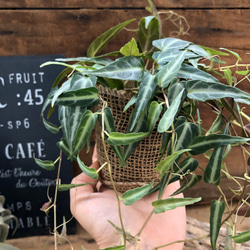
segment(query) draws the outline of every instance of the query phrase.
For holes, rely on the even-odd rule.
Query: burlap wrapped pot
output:
[[[148,184],[155,180],[155,184],[159,182],[159,173],[155,171],[156,163],[160,156],[159,150],[161,146],[161,133],[153,132],[151,136],[143,139],[132,156],[126,161],[126,167],[123,166],[119,167],[119,160],[108,144],[105,142],[111,167],[113,181],[114,181],[116,188],[119,192],[124,192],[128,190]],[[132,96],[132,94],[122,90],[118,91],[115,89],[106,88],[102,86],[98,86],[99,92],[102,99],[107,102],[112,111],[114,117],[116,130],[118,132],[126,133],[126,132],[132,107],[125,112],[123,110],[125,106]],[[101,165],[107,162],[101,137],[101,128],[99,125],[95,128],[98,159]],[[112,188],[108,167],[107,166],[102,169],[100,176],[100,179],[103,184],[109,188]],[[101,105],[97,108],[101,109]]]

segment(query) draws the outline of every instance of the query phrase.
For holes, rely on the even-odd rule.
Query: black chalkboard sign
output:
[[[8,57],[0,57],[0,167],[0,193],[6,197],[5,207],[11,210],[13,214],[17,217],[19,222],[18,229],[13,237],[19,237],[48,234],[53,228],[53,215],[52,210],[48,216],[40,210],[43,204],[48,201],[47,194],[48,185],[51,185],[49,196],[53,199],[53,184],[57,174],[57,170],[51,171],[44,170],[36,165],[34,161],[33,156],[42,160],[55,160],[59,155],[59,151],[56,147],[56,143],[59,139],[60,135],[56,136],[52,134],[44,128],[40,115],[42,106],[53,82],[62,68],[56,65],[40,68],[40,64],[63,56],[12,56]],[[68,192],[58,193],[57,212],[58,225],[63,222],[63,215],[67,221],[71,218],[69,206],[69,196]],[[72,176],[72,164],[68,161],[63,159],[63,170],[60,177],[63,183],[70,183]],[[74,220],[66,225],[69,234],[75,233],[76,229]],[[9,238],[11,238],[11,231],[14,227],[14,221],[10,226],[10,231]]]

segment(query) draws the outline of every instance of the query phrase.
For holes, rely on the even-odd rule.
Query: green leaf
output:
[[[172,60],[176,58],[180,52],[181,51],[175,50],[169,50],[165,51],[157,51],[153,53],[152,58],[161,66],[165,65],[167,63]],[[197,60],[201,58],[201,57],[192,52],[188,51],[187,51],[185,55],[185,59],[189,59],[189,60],[193,59],[197,59]]]
[[[98,94],[98,90],[94,87],[89,87],[91,88],[81,89],[76,91],[72,91],[66,92],[60,95],[57,99],[55,103],[56,104],[58,105],[77,106],[87,107],[93,105],[97,105],[99,101]]]
[[[250,230],[249,230],[242,232],[235,236],[230,237],[235,241],[235,242],[240,244],[245,242],[250,241]]]
[[[153,101],[150,106],[148,114],[147,123],[147,131],[151,133],[152,133],[153,129],[155,128],[156,122],[157,122],[159,118],[163,108],[161,104],[160,105],[157,101]]]
[[[43,160],[39,159],[34,157],[35,163],[42,168],[48,170],[54,170],[55,168],[54,162],[53,161]]]
[[[214,55],[219,56],[217,55],[223,56],[227,56],[230,54],[217,50],[207,47],[199,45],[199,46],[205,50],[211,55],[213,56]]]
[[[58,142],[57,143],[57,147],[61,150],[72,160],[72,159],[76,160],[76,156],[74,155],[72,155],[72,150],[70,150],[68,145],[65,139],[63,138]]]
[[[227,69],[223,70],[224,75],[227,81],[227,84],[230,86],[232,86],[233,79],[231,70],[229,69],[231,68],[225,68]]]
[[[60,128],[56,125],[52,123],[47,121],[43,116],[42,119],[44,125],[47,130],[54,134],[58,134],[60,132]]]
[[[83,183],[81,184],[62,184],[58,185],[58,191],[68,191],[69,189],[78,187],[93,184],[91,183]]]
[[[56,86],[55,88],[51,89],[43,104],[41,112],[41,115],[51,103],[51,101],[54,95],[58,89]]]
[[[140,118],[141,114],[144,110],[153,96],[156,88],[157,86],[154,81],[154,77],[150,72],[146,71],[143,76],[142,80],[140,84],[139,92],[138,92],[136,104],[133,114],[132,118],[132,122],[130,126],[130,132],[133,131],[134,128],[136,123],[137,123],[139,118]]]
[[[135,126],[133,132],[136,133],[142,132],[146,132],[147,113],[147,112],[146,108],[141,114],[138,120],[138,121]],[[123,155],[124,159],[126,160],[133,154],[140,143],[140,140],[135,142],[124,146]],[[133,109],[131,116],[130,114],[130,118],[129,123],[127,128],[127,132],[130,131],[130,127],[132,122],[134,121],[132,119],[134,111]],[[150,133],[148,131],[148,137]]]
[[[209,58],[210,56],[210,54],[202,47],[199,45],[191,44],[188,46],[188,50],[190,50],[194,52],[196,54],[204,58]]]
[[[90,75],[94,75],[100,77],[105,77],[113,79],[127,80],[131,80],[140,81],[143,75],[144,71],[144,63],[141,57],[129,56],[125,57],[122,57],[117,59],[113,62],[108,65],[98,69],[90,71],[91,70],[83,72]]]
[[[128,108],[135,104],[137,100],[137,96],[135,95],[133,95],[129,101],[128,101],[123,110],[123,112],[126,112]]]
[[[199,182],[202,178],[202,176],[200,175],[192,175],[188,177],[185,180],[182,184],[180,188],[174,192],[171,196],[174,196],[184,192],[185,191],[189,189]]]
[[[107,140],[107,142],[111,145],[127,145],[135,142],[140,141],[149,135],[149,133],[147,132],[132,133],[128,133],[112,132],[109,136]]]
[[[204,102],[208,100],[218,99],[223,98],[230,97],[238,100],[239,99],[250,99],[250,94],[239,89],[235,87],[226,85],[221,83],[209,82],[205,82],[197,80],[192,80],[187,82],[187,88],[188,94],[187,94],[189,98]]]
[[[115,79],[111,79],[107,78],[98,77],[98,83],[102,84],[103,86],[108,87],[112,89],[116,88],[118,90],[124,89],[124,85],[122,80]]]
[[[152,48],[152,42],[160,37],[159,28],[159,23],[157,19],[157,18],[151,16],[149,17],[144,17],[140,20],[139,24],[139,28],[137,36],[138,37],[138,41],[141,51],[141,52],[146,53],[150,52]]]
[[[153,46],[154,46],[160,50],[162,51],[171,50],[171,51],[184,49],[185,48],[187,47],[192,43],[190,42],[176,38],[168,37],[169,38],[164,38],[153,41]]]
[[[180,69],[183,62],[185,58],[186,50],[182,51],[173,59],[160,69],[160,70],[155,76],[155,80],[157,85],[158,85],[162,88],[167,88],[170,83],[172,80],[172,79],[176,77],[178,72]]]
[[[237,74],[245,76],[249,74],[249,70],[246,70],[242,71],[236,71]]]
[[[220,228],[221,226],[221,222],[222,216],[224,212],[225,208],[225,203],[221,201],[219,201],[213,200],[211,204],[210,211],[210,240],[212,249],[214,250],[218,249],[216,247],[216,243],[219,233]]]
[[[105,57],[101,56],[103,57],[84,57],[68,58],[57,58],[56,61],[69,62],[77,62],[81,64],[86,64],[84,63],[93,64],[106,65],[113,61],[109,58]],[[65,76],[68,75],[67,73]],[[69,74],[71,71],[70,69],[70,71]]]
[[[172,153],[174,154],[169,155],[157,165],[156,170],[157,171],[162,175],[168,171],[171,166],[175,161],[178,157],[178,156],[183,154],[184,153],[191,150],[187,149],[184,149],[179,151]]]
[[[200,198],[174,198],[173,197],[162,200],[163,199],[155,201],[152,204],[154,208],[154,213],[162,213],[168,210],[171,210],[176,208],[179,207],[190,205],[194,203],[198,202],[202,199]]]
[[[222,129],[224,125],[224,120],[222,116],[222,111],[217,115],[216,119],[213,122],[213,123],[209,129],[206,134],[209,135],[207,134],[212,134],[220,132],[222,132]]]
[[[107,31],[95,39],[90,45],[87,51],[87,56],[90,57],[95,57],[97,53],[101,52],[106,46],[110,40],[114,38],[120,31],[130,23],[136,19],[131,19],[133,20],[129,20],[115,26],[111,28]]]
[[[61,88],[59,88],[54,92],[53,97],[51,101],[51,105],[52,107],[54,106],[57,99],[61,94],[68,91],[70,87],[70,79],[69,79],[63,83],[60,87]]]
[[[187,121],[185,117],[181,116],[182,117],[179,117],[174,125],[176,134],[176,139],[174,143],[174,151],[177,151],[188,147],[191,143],[195,137],[197,133],[198,129],[197,125],[193,123]]]
[[[240,61],[242,60],[238,53],[235,52],[231,50],[225,48],[221,48],[219,49],[224,50],[232,54],[233,55]]]
[[[191,149],[190,153],[194,155],[196,155],[204,153],[208,150],[214,148],[230,144],[246,143],[250,139],[248,138],[239,137],[227,135],[220,134],[222,135],[215,134],[211,134],[207,136],[197,136],[193,141],[189,147],[189,149]]]
[[[53,97],[51,101],[51,106],[54,106],[58,97],[62,94],[65,93],[80,90],[78,89],[83,89],[93,87],[95,86],[97,79],[95,76],[91,76],[89,77],[82,74],[78,72],[77,72],[73,74],[71,78],[64,82],[60,88],[55,92]]]
[[[208,183],[212,183],[218,186],[220,184],[221,176],[221,170],[223,155],[224,149],[225,151],[225,146],[223,146],[215,148],[211,156],[205,170],[204,175],[204,182]],[[228,123],[223,132],[223,134],[227,134],[228,132],[229,127],[229,123]]]
[[[104,130],[109,134],[113,132],[116,132],[114,121],[114,120],[111,109],[108,107],[107,106],[104,110],[104,114],[103,114],[98,116],[98,121],[100,126],[102,126],[102,119],[104,118]],[[122,154],[122,151],[120,146],[111,145],[111,147],[112,149],[120,160],[122,165],[125,166],[126,166],[126,164]],[[108,137],[106,133],[104,135],[106,139]],[[101,112],[101,110],[97,112]],[[104,115],[104,117],[102,116]]]
[[[125,56],[140,56],[140,54],[139,49],[138,49],[136,40],[133,38],[132,37],[131,41],[126,44],[120,49],[120,53]]]
[[[152,188],[154,181],[153,182],[147,185],[140,187],[138,187],[134,189],[126,191],[122,196],[122,200],[123,200],[125,205],[131,205],[135,202],[139,200],[143,197],[148,194],[149,190]]]
[[[162,133],[167,131],[172,124],[176,116],[177,112],[179,109],[181,103],[182,97],[184,90],[183,88],[182,90],[178,95],[175,100],[174,99],[172,103],[170,106],[163,115],[163,116],[160,121],[158,127],[158,132]]]
[[[75,72],[70,79],[70,91],[75,91],[81,89],[89,88],[91,87],[95,87],[97,80],[98,79],[94,76],[86,76],[78,72]]]
[[[89,167],[84,164],[81,160],[78,154],[77,157],[77,162],[79,166],[83,173],[84,173],[91,178],[96,180],[100,177],[99,176],[97,172],[96,169],[92,168]]]
[[[77,130],[80,122],[83,115],[86,110],[86,108],[78,106],[72,106],[74,107],[68,106],[59,106],[58,111],[58,115],[60,123],[62,128],[63,134],[65,138],[71,152],[72,152],[74,142],[76,133]]]
[[[89,110],[86,110],[82,117],[77,130],[76,133],[73,149],[73,154],[77,153],[83,148],[90,138],[92,130],[94,129],[96,120],[97,118],[97,114],[93,113]]]
[[[182,104],[186,97],[185,85],[181,83],[177,82],[172,84],[171,85],[168,90],[167,98],[168,98],[169,105],[171,105],[173,101],[177,98],[178,98],[179,93],[183,90],[184,95],[183,93],[181,100],[181,102]],[[178,111],[182,108],[180,107],[179,107]]]
[[[162,135],[162,142],[160,151],[161,153],[161,157],[164,155],[167,149],[168,144],[171,138],[171,133],[163,132]]]
[[[183,78],[187,80],[199,80],[205,82],[214,82],[218,83],[219,82],[217,78],[216,78],[210,74],[204,71],[194,67],[185,63],[183,63],[180,69],[177,74],[178,77]]]

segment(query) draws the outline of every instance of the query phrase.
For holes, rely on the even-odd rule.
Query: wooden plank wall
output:
[[[144,7],[148,5],[146,0],[115,0],[111,1],[91,0],[73,0],[69,1],[53,0],[0,0],[0,56],[17,55],[65,54],[66,57],[84,56],[89,45],[93,39],[109,28],[123,21],[134,18],[138,21],[143,16],[148,15]],[[246,0],[154,0],[158,10],[167,11],[171,10],[186,18],[190,26],[188,33],[180,38],[186,39],[198,44],[215,48],[223,47],[234,50],[241,54],[244,59],[249,59],[249,55],[244,53],[250,52],[250,1]],[[235,156],[241,154],[236,150],[229,160],[229,164],[235,174],[241,174],[243,170],[242,163],[239,162]],[[129,33],[125,31],[121,33],[116,41],[112,41],[108,49],[117,49],[123,44],[130,40]],[[202,193],[207,192],[207,200],[212,199],[216,193],[212,186],[208,193],[206,187],[201,186],[190,192],[192,196],[198,196]],[[170,23],[165,23],[164,30],[169,34],[177,29]],[[228,183],[228,179],[223,179],[224,186],[227,187]],[[132,28],[136,26],[136,22],[128,27]],[[244,88],[249,91],[249,85]]]
[[[14,55],[55,54],[62,53],[69,57],[84,55],[88,46],[93,39],[110,27],[128,19],[137,18],[138,21],[140,17],[149,14],[143,9],[147,4],[147,0],[139,0],[135,1],[129,0],[100,1],[96,0],[89,1],[83,0],[61,1],[57,0],[52,1],[48,0],[25,0],[11,1],[0,0],[0,55]],[[154,0],[159,10],[173,10],[177,13],[184,16],[188,20],[190,27],[189,34],[181,38],[190,40],[196,43],[214,47],[224,47],[232,49],[247,50],[250,48],[250,36],[249,29],[250,25],[249,12],[250,2],[246,0],[239,1],[235,0],[206,0],[202,1],[196,0]],[[123,32],[118,41],[112,43],[112,46],[118,46],[126,42],[129,38],[127,32]],[[166,24],[167,30],[172,31],[176,29],[173,26]]]

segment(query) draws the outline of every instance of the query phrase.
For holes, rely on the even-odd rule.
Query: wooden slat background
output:
[[[3,8],[143,8],[149,3],[145,0],[135,0],[137,1],[129,0],[115,0],[111,1],[95,0],[73,0],[69,1],[55,0],[19,0],[18,1],[14,0],[0,0],[0,6]],[[153,0],[154,4],[158,7],[165,8],[201,8],[249,8],[250,4],[248,0],[201,0],[203,1],[197,0]]]
[[[26,0],[10,1],[0,0],[0,56],[15,55],[63,54],[68,57],[84,56],[91,41],[109,28],[117,24],[126,20],[136,18],[136,21],[129,25],[129,28],[135,28],[140,18],[148,14],[144,7],[148,5],[147,0],[116,0],[112,1],[90,0],[92,1],[80,0],[62,1],[56,0]],[[245,53],[250,52],[250,1],[246,0],[177,0],[155,0],[154,2],[159,10],[164,11],[172,10],[186,18],[190,26],[189,33],[180,37],[205,46],[216,48],[222,47],[235,50],[245,59],[249,61],[249,55]],[[106,51],[119,49],[119,47],[129,41],[132,34],[127,31],[122,31],[116,40],[111,42]],[[166,35],[171,35],[177,28],[172,24],[167,21],[164,25],[164,31]],[[243,172],[242,163],[236,167],[232,163],[228,166],[233,169],[240,169],[241,173]],[[213,192],[207,193],[207,200],[211,199]],[[199,187],[191,192],[200,194]],[[249,91],[249,85],[245,85],[243,89]],[[235,159],[235,154],[232,154],[232,159]],[[227,179],[224,185],[227,186]]]
[[[5,55],[64,54],[68,57],[80,56],[85,55],[87,49],[92,40],[110,27],[128,19],[137,18],[138,21],[142,16],[148,15],[148,12],[144,10],[144,6],[147,5],[147,1],[124,1],[120,0],[112,1],[82,1],[78,0],[70,1],[50,1],[32,0],[6,1],[0,0],[0,55]],[[216,48],[221,47],[249,51],[250,47],[250,35],[249,31],[250,21],[250,1],[227,0],[208,0],[199,2],[199,0],[187,1],[189,0],[177,1],[159,0],[155,2],[160,10],[173,10],[177,13],[184,16],[188,21],[190,26],[189,35],[180,37],[196,43]],[[119,37],[119,39],[111,43],[109,49],[118,49],[120,45],[128,41],[129,37],[125,30]],[[169,22],[165,24],[165,30],[167,35],[176,29]],[[128,27],[136,27],[136,22]]]

